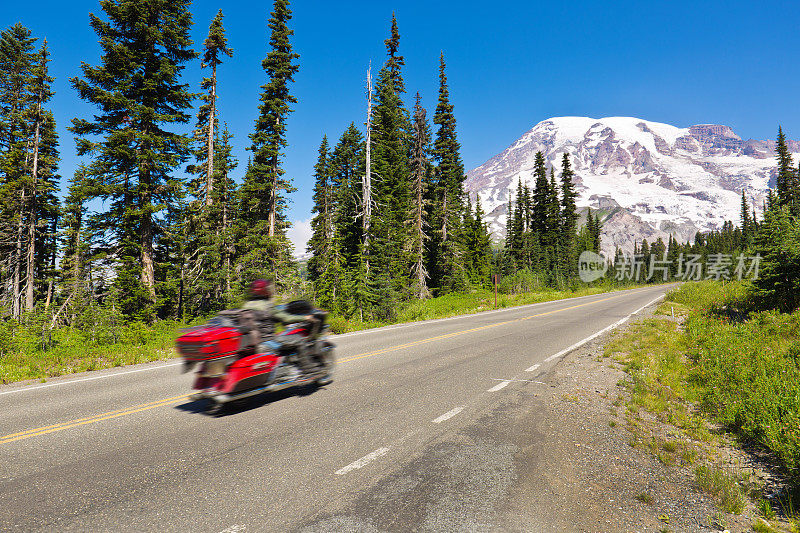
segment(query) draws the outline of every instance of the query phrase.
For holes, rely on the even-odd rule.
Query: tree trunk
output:
[[[447,190],[445,190],[443,196],[443,200],[442,217],[443,215],[442,224],[442,242],[447,242],[447,233],[448,211],[447,203],[448,195]]]
[[[19,320],[21,314],[21,310],[20,306],[21,302],[20,279],[21,274],[22,248],[23,221],[21,213],[17,224],[17,233],[15,247],[14,262],[12,282],[12,295],[13,299],[12,306],[12,317]],[[25,195],[24,188],[21,192],[21,205],[20,212],[24,211],[25,203]]]
[[[141,280],[143,284],[148,290],[152,301],[155,302],[155,284],[154,273],[153,250],[153,222],[150,214],[147,211],[142,218],[141,227],[141,259],[142,269]]]
[[[274,157],[272,163],[273,174],[268,207],[268,237],[274,237],[275,233],[275,219],[276,197],[276,191],[278,178],[277,157]]]
[[[228,224],[227,217],[228,204],[227,189],[226,190],[223,207],[222,218],[223,248],[225,256],[225,280],[226,294],[230,294],[231,289],[230,280],[231,269],[230,258],[231,254],[228,239],[229,238],[227,228]]]
[[[26,297],[25,308],[27,312],[33,310],[34,304],[34,275],[35,245],[36,241],[35,237],[37,220],[36,211],[39,152],[40,136],[41,94],[39,94],[40,101],[37,104],[37,119],[35,127],[33,151],[32,174],[32,183],[31,204],[29,213],[28,242],[26,269]]]
[[[154,272],[153,251],[153,224],[152,215],[150,212],[151,194],[150,171],[140,163],[139,189],[140,207],[142,211],[140,230],[140,242],[141,250],[140,254],[142,271],[141,272],[141,282],[147,288],[152,302],[156,301]]]
[[[212,195],[214,185],[213,182],[214,156],[214,131],[216,104],[216,63],[212,68],[212,77],[210,105],[210,112],[207,142],[207,173],[206,196],[206,206],[211,206],[213,202]]]
[[[367,72],[367,114],[366,133],[365,156],[365,173],[362,185],[362,224],[364,244],[364,250],[365,272],[369,272],[369,258],[368,251],[370,231],[372,198],[371,197],[371,100],[372,92],[371,69],[371,62]]]

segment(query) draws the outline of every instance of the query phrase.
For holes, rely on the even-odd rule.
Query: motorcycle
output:
[[[315,384],[323,387],[331,382],[334,363],[334,344],[322,336],[329,330],[326,311],[314,308],[309,302],[299,300],[285,305],[287,312],[294,314],[311,315],[314,320],[289,325],[285,330],[254,346],[248,342],[249,337],[243,330],[238,311],[224,311],[204,325],[189,328],[177,340],[177,348],[184,361],[183,371],[187,372],[197,367],[193,388],[198,391],[189,398],[194,400],[209,399],[207,412],[217,413],[231,402],[264,393],[274,392],[291,387]],[[304,371],[299,359],[298,338],[316,364],[316,368]]]

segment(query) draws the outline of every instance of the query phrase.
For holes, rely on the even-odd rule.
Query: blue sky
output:
[[[294,47],[300,55],[300,69],[292,90],[299,100],[289,122],[285,169],[297,187],[288,214],[291,220],[308,220],[311,208],[312,169],[323,133],[334,142],[352,120],[360,127],[365,116],[364,75],[370,60],[375,72],[385,60],[384,44],[393,10],[398,15],[408,104],[418,90],[431,118],[436,101],[438,56],[444,51],[466,169],[474,168],[499,152],[540,121],[555,116],[633,116],[683,127],[699,123],[726,123],[744,138],[774,138],[780,122],[791,139],[800,138],[800,77],[793,61],[800,49],[800,34],[797,30],[800,2],[579,2],[361,1],[313,2],[296,0],[293,4]],[[72,137],[65,129],[73,117],[90,115],[94,110],[78,99],[67,78],[80,74],[80,62],[99,63],[99,45],[88,23],[89,11],[103,16],[98,1],[72,0],[68,2],[44,0],[35,3],[5,2],[1,23],[4,28],[18,21],[31,28],[35,36],[49,39],[56,94],[52,102],[61,139],[62,175],[69,178],[77,165]],[[267,23],[271,2],[241,2],[224,4],[225,26],[235,55],[219,68],[221,118],[229,124],[240,165],[235,177],[240,178],[248,155],[246,148],[256,115],[260,86],[266,80],[260,64],[267,51]],[[198,49],[221,2],[201,0],[193,5],[195,45]],[[199,61],[186,67],[185,78],[196,91],[201,75]]]

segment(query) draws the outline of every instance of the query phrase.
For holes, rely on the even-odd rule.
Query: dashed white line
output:
[[[532,372],[536,370],[540,367],[540,364],[536,363],[538,364],[535,364],[525,370],[527,372]]]
[[[507,386],[512,381],[510,380],[504,380],[499,383],[486,391],[489,392],[495,392],[500,390]]]
[[[340,469],[335,472],[338,475],[343,475],[353,470],[362,468],[370,462],[388,453],[390,447],[382,447]]]
[[[431,422],[436,423],[441,423],[451,418],[461,412],[464,408],[463,406],[459,406],[438,417]]]

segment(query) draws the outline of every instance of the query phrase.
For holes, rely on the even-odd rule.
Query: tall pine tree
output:
[[[93,157],[86,171],[96,185],[91,196],[108,200],[112,208],[105,228],[116,240],[111,249],[118,259],[117,292],[120,305],[126,315],[149,319],[151,306],[156,303],[156,268],[154,260],[154,248],[159,231],[159,213],[180,194],[181,182],[169,174],[187,156],[189,137],[168,130],[167,126],[188,122],[192,95],[185,84],[179,82],[184,64],[196,57],[189,34],[192,23],[188,0],[144,0],[132,3],[120,0],[100,0],[108,21],[90,14],[91,26],[100,38],[104,58],[98,66],[82,65],[83,78],[76,77],[71,80],[80,97],[99,108],[92,120],[74,118],[72,130],[78,137],[78,154]]]
[[[432,170],[429,157],[431,134],[425,111],[420,102],[420,96],[417,92],[415,100],[412,129],[413,137],[411,152],[411,177],[414,197],[411,220],[413,225],[412,246],[412,257],[413,261],[412,272],[413,293],[415,297],[422,299],[430,297],[428,286],[429,275],[426,266],[428,234],[428,184]]]
[[[456,122],[453,105],[450,101],[445,62],[443,52],[440,56],[438,101],[433,121],[437,126],[433,147],[432,158],[436,166],[434,180],[437,200],[435,221],[437,228],[437,271],[433,282],[444,292],[463,290],[468,283],[462,260],[464,253],[461,228],[464,214],[463,191],[463,183],[466,178],[460,154],[460,145],[457,139]]]
[[[260,277],[273,277],[281,284],[285,283],[291,264],[291,246],[285,234],[288,224],[284,213],[287,201],[286,195],[295,190],[290,181],[284,177],[284,171],[281,165],[282,151],[287,145],[286,136],[286,123],[292,104],[298,102],[289,90],[289,83],[293,82],[299,66],[293,62],[300,56],[292,50],[290,39],[294,32],[287,26],[292,16],[288,0],[275,0],[268,26],[271,31],[269,44],[270,49],[262,64],[269,80],[262,88],[258,117],[255,123],[255,131],[250,135],[252,158],[240,191],[240,217],[238,248],[241,255],[239,265],[245,278]]]

